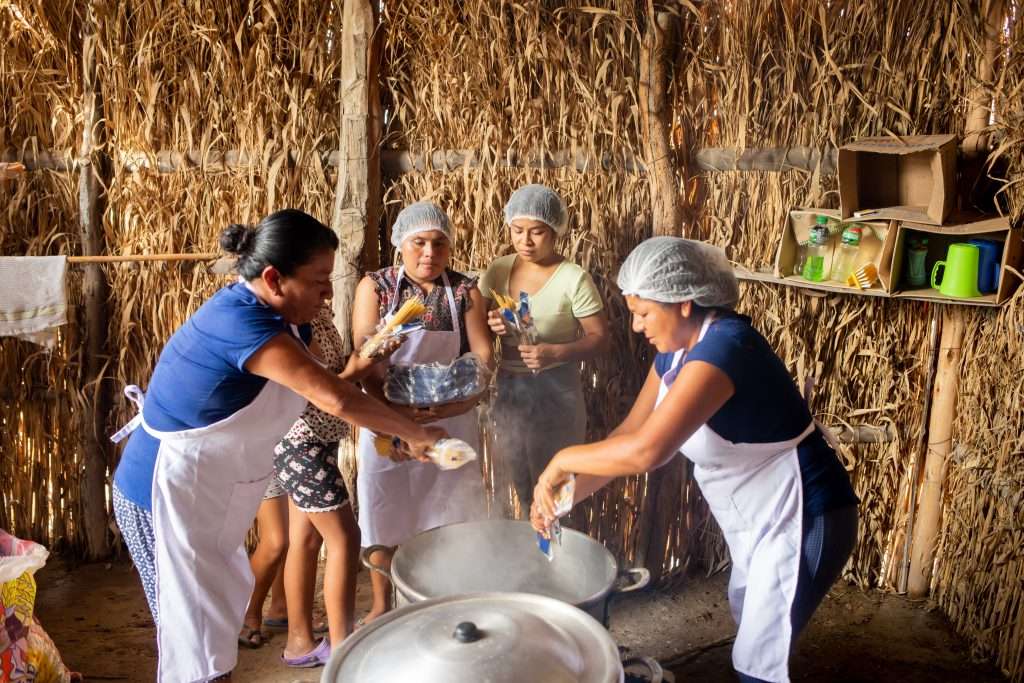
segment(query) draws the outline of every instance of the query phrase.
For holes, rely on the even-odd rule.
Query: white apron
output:
[[[363,548],[373,545],[397,546],[421,531],[446,525],[485,517],[485,494],[479,465],[474,463],[455,470],[443,471],[433,464],[416,461],[396,462],[378,454],[374,444],[374,432],[360,428],[357,452],[358,462],[357,487],[359,510],[358,520]],[[460,355],[460,322],[453,291],[445,272],[442,279],[453,320],[453,331],[417,331],[410,333],[401,347],[390,357],[389,362],[407,364],[450,363]],[[450,436],[461,439],[479,452],[480,440],[477,412],[473,409],[462,415],[429,423],[445,428]],[[396,291],[388,314],[395,312],[399,298]],[[405,271],[402,267],[398,274],[399,287]]]
[[[304,409],[306,400],[280,384],[269,381],[251,403],[225,419],[205,427],[165,433],[146,425],[142,412],[113,438],[123,437],[139,424],[160,443],[155,466],[152,499],[159,622],[157,632],[159,658],[157,678],[159,683],[191,683],[205,681],[233,670],[237,664],[238,638],[254,582],[244,541],[273,473],[273,449]],[[124,391],[141,407],[141,392],[133,385]]]
[[[694,476],[727,542],[732,561],[728,595],[733,618],[739,625],[731,660],[736,671],[774,683],[789,683],[788,664],[792,634],[790,612],[798,582],[802,533],[802,483],[797,451],[798,444],[816,428],[812,421],[795,439],[771,443],[732,443],[704,424],[678,450],[694,463]],[[698,339],[703,339],[713,319],[709,314],[704,322]],[[682,349],[673,358],[672,369],[678,367],[686,353]],[[663,379],[658,394],[658,405],[669,392]]]

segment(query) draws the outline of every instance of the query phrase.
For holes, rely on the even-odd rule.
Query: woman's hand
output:
[[[558,354],[558,345],[545,343],[530,345],[523,344],[518,346],[518,350],[522,360],[526,367],[532,370],[541,370],[561,360]]]
[[[504,336],[509,334],[509,331],[498,309],[491,309],[487,315],[487,322],[489,327],[493,333],[499,336]]]
[[[371,355],[369,360],[376,364],[388,359],[396,351],[403,345],[406,339],[405,335],[391,337],[382,343],[375,352]]]
[[[531,524],[535,531],[539,533],[544,537],[550,539],[550,527],[551,521],[544,517],[536,500],[531,505],[529,516]]]
[[[540,476],[534,490],[534,506],[539,507],[538,513],[549,522],[556,519],[554,494],[558,487],[567,481],[570,473],[561,469],[556,455],[548,465]],[[533,514],[531,509],[531,522]]]
[[[399,457],[392,457],[392,459],[400,461],[410,459],[426,462],[432,462],[425,452],[440,440],[449,437],[447,431],[440,427],[436,426],[427,426],[423,428],[424,434],[420,439],[415,440],[403,445],[404,448],[397,449]]]

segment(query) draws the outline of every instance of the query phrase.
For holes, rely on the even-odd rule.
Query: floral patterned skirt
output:
[[[338,465],[338,452],[339,442],[324,442],[318,439],[307,429],[293,429],[275,446],[275,467],[279,482],[291,497],[297,508],[305,512],[324,512],[338,509],[349,502],[349,494]]]

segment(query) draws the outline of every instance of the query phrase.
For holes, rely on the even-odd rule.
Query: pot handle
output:
[[[382,566],[374,564],[370,559],[372,554],[379,551],[390,551],[393,549],[389,546],[375,544],[362,549],[360,556],[360,560],[364,567],[370,570],[378,573],[385,577],[390,581],[392,580],[390,571]]]
[[[622,576],[634,577],[632,583],[626,583],[615,587],[614,592],[618,594],[631,592],[643,589],[650,583],[651,577],[650,571],[645,568],[640,567],[636,568],[630,568],[623,571]]]
[[[649,671],[650,683],[662,683],[664,680],[664,671],[660,664],[653,658],[644,656],[626,658],[622,662],[624,669],[634,665],[640,665],[644,667]]]

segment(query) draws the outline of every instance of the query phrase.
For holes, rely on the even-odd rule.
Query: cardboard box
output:
[[[954,135],[863,138],[840,148],[838,155],[838,176],[842,218],[883,218],[937,225],[941,226],[955,205],[955,182],[957,139]]]
[[[1020,230],[1012,230],[1008,218],[965,213],[951,215],[951,222],[941,227],[921,223],[905,222],[899,224],[895,231],[895,238],[886,244],[887,276],[893,297],[981,306],[998,306],[1010,298],[1020,284],[1020,278],[1010,269],[1020,272],[1024,249]],[[936,261],[945,259],[950,244],[976,238],[995,240],[1004,242],[1000,266],[1000,274],[997,292],[968,299],[947,297],[931,287],[910,289],[905,281],[904,272],[906,266],[905,251],[908,237],[913,233],[921,233],[928,237],[929,242],[925,265],[930,278],[931,270]]]
[[[886,249],[886,243],[895,237],[894,223],[890,221],[872,221],[862,220],[842,222],[838,211],[830,209],[799,208],[790,211],[776,255],[775,266],[775,276],[802,287],[824,291],[879,296],[887,296],[889,288],[888,277],[889,268],[883,268],[886,253],[892,254],[892,248]],[[840,242],[842,227],[851,223],[857,223],[865,228],[861,243],[869,248],[874,247],[878,251],[872,259],[879,271],[879,281],[866,290],[832,281],[813,282],[793,273],[798,256],[799,244],[807,240],[817,215],[825,215],[832,219],[835,226],[829,244],[833,252]],[[831,269],[832,254],[826,256],[825,263],[826,273]]]

